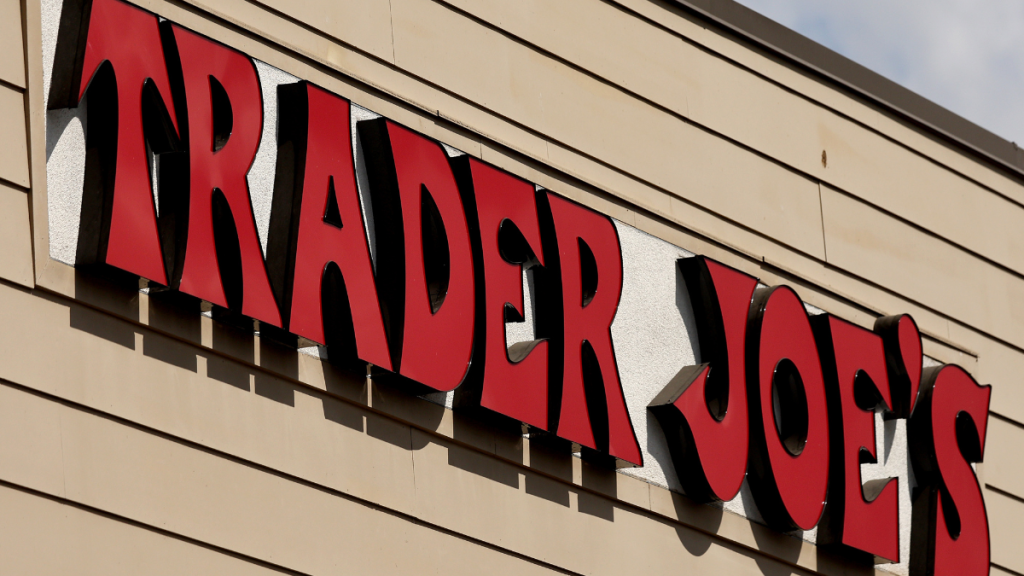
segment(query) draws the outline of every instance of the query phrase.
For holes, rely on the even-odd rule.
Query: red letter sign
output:
[[[874,331],[883,337],[889,375],[892,391],[893,411],[898,418],[910,418],[918,397],[921,380],[923,356],[921,338],[916,323],[911,316],[905,314],[880,318],[875,322]]]
[[[518,343],[509,349],[506,340],[505,323],[514,319],[523,320],[524,302],[522,269],[535,262],[544,265],[535,189],[533,185],[470,157],[464,161],[468,179],[465,184],[471,197],[467,204],[475,203],[481,252],[481,281],[484,292],[482,311],[484,326],[483,335],[484,359],[482,383],[474,383],[472,394],[479,396],[470,402],[545,431],[548,427],[548,368],[549,342],[542,340]]]
[[[816,525],[822,514],[828,486],[829,454],[829,433],[824,383],[818,351],[803,304],[793,290],[784,285],[755,292],[748,335],[747,379],[752,433],[749,479],[758,509],[768,524],[781,530],[810,529]]]
[[[181,61],[188,112],[189,155],[191,167],[188,238],[180,287],[181,291],[275,326],[281,326],[281,317],[271,289],[255,224],[246,177],[257,150],[262,130],[262,98],[257,73],[252,61],[240,53],[177,26],[172,26]],[[221,230],[215,230],[215,212],[220,218]],[[237,234],[233,239],[229,232],[232,227]]]
[[[89,15],[75,14],[71,5],[66,8],[62,23],[50,102],[50,108],[77,106],[87,90],[90,94],[88,144],[87,164],[77,264],[105,263],[164,285],[168,284],[158,228],[146,149],[147,139],[155,153],[168,151],[169,139],[176,139],[177,119],[173,106],[169,106],[171,91],[157,16],[116,0],[93,0]],[[81,19],[88,23],[87,41],[80,42]],[[148,131],[164,130],[159,138],[146,139]],[[147,110],[152,116],[151,125],[144,125],[144,114]]]
[[[882,339],[874,333],[824,313],[812,319],[819,347],[827,385],[832,444],[829,499],[818,537],[819,544],[840,543],[872,555],[880,562],[899,562],[898,479],[884,479],[862,484],[860,466],[865,460],[877,462],[874,412],[879,406],[888,409],[891,403]]]
[[[306,82],[278,87],[280,114],[278,168],[267,260],[278,266],[278,259],[285,259],[281,301],[289,305],[288,331],[316,342],[328,345],[331,361],[347,363],[358,358],[389,370],[391,365],[356,184],[351,143],[349,102]],[[336,273],[337,290],[325,289]],[[337,338],[328,338],[333,329],[339,333]]]
[[[677,474],[687,495],[701,501],[729,501],[738,493],[746,473],[749,441],[749,433],[744,354],[748,312],[757,283],[756,279],[705,257],[692,257],[677,261],[689,294],[696,321],[702,364],[683,369],[652,402],[650,407],[664,429]]]
[[[642,457],[626,406],[617,369],[610,330],[618,305],[622,287],[622,263],[617,233],[610,218],[547,192],[560,263],[561,294],[563,313],[562,351],[564,367],[557,436],[638,466],[642,465]]]
[[[473,262],[467,219],[457,186],[445,152],[439,144],[386,120],[360,122],[358,127],[367,153],[378,254],[378,280],[389,326],[393,364],[402,376],[439,391],[453,390],[462,382],[472,357],[475,295]]]
[[[917,407],[908,425],[908,439],[915,476],[920,486],[913,505],[911,574],[943,576],[981,576],[989,573],[990,551],[989,531],[985,503],[976,477],[970,463],[982,461],[985,444],[991,387],[981,386],[959,366],[946,365],[925,370]]]

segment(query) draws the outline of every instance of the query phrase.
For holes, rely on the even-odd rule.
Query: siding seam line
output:
[[[13,490],[25,493],[112,520],[209,550],[292,576],[312,576],[307,573],[298,571],[262,560],[213,544],[133,519],[64,497],[54,495],[26,486],[0,479],[0,486]]]
[[[474,537],[368,500],[271,467],[155,428],[46,392],[0,378],[0,386],[5,386],[117,424],[215,457],[319,491],[332,496],[354,502],[369,508],[418,525],[525,561],[570,576],[582,576],[582,574]],[[71,504],[109,514],[100,509],[69,500]],[[57,497],[26,487],[21,487],[28,491],[36,492],[47,497],[57,499]],[[742,546],[741,544],[720,536],[714,535],[719,540]],[[308,576],[303,573],[282,567],[297,576]],[[1,479],[0,485],[21,486]],[[146,527],[145,523],[126,518],[127,521]],[[390,418],[412,427],[412,425],[386,414]],[[772,554],[758,551],[766,557],[776,559]],[[181,538],[202,542],[181,534]],[[209,544],[213,548],[225,550],[215,545]],[[622,504],[628,503],[613,499]],[[229,551],[233,554],[246,555]]]

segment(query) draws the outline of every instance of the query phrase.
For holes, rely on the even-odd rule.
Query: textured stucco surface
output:
[[[535,296],[535,287],[532,270],[528,268],[522,272],[523,280],[522,284],[523,300],[523,306],[521,310],[524,320],[520,322],[506,322],[505,327],[506,346],[510,347],[518,343],[536,340],[536,315],[533,303]]]
[[[298,83],[299,79],[259,60],[254,60],[258,74],[263,100],[263,129],[258,149],[247,176],[252,207],[262,251],[266,256],[276,166],[278,111],[277,89],[280,84]]]
[[[372,208],[365,155],[363,149],[361,139],[358,135],[357,126],[358,122],[375,119],[381,117],[380,115],[357,105],[353,104],[350,107],[350,126],[357,184],[363,215],[364,224],[369,244],[370,254],[376,270],[376,239]]]
[[[676,263],[679,258],[690,257],[692,253],[617,221],[616,226],[622,251],[623,283],[619,306],[611,328],[614,350],[626,402],[644,460],[644,467],[623,469],[623,473],[635,476],[658,485],[680,490],[680,485],[673,470],[667,444],[660,427],[647,409],[649,403],[682,367],[696,364],[699,353],[691,304]]]
[[[875,413],[876,453],[878,464],[861,464],[862,482],[887,478],[898,478],[899,521],[900,531],[900,563],[884,566],[883,569],[905,576],[909,573],[910,536],[911,518],[911,489],[914,484],[910,467],[906,428],[907,420],[885,420],[881,413]]]
[[[78,108],[50,111],[45,114],[46,138],[48,215],[50,252],[51,258],[73,265],[75,261],[85,168],[86,98]],[[41,8],[44,103],[48,101],[49,92],[62,4],[61,0],[42,0]]]
[[[84,105],[78,108],[50,111],[46,113],[47,155],[47,187],[50,254],[51,258],[71,265],[75,263],[85,170],[85,138],[86,122]]]
[[[61,12],[63,4],[62,0],[41,0],[40,6],[43,71],[43,88],[44,102],[48,102],[49,91],[53,65]]]

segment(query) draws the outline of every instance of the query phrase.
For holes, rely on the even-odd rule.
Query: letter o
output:
[[[779,530],[812,529],[822,516],[828,486],[829,442],[826,395],[819,354],[808,317],[800,299],[793,290],[785,286],[757,290],[749,317],[747,348],[747,378],[751,439],[748,478],[759,511],[769,525]]]

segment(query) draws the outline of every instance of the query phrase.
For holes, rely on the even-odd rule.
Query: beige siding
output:
[[[648,573],[676,573],[680,567],[702,571],[758,574],[760,565],[783,569],[779,561],[758,554],[738,553],[736,548],[689,528],[657,520],[592,493],[561,487],[553,479],[511,470],[514,487],[503,481],[509,464],[452,444],[411,435],[419,479],[415,518],[381,509],[379,505],[355,500],[304,479],[281,474],[133,426],[0,385],[0,413],[5,419],[17,415],[59,419],[61,450],[40,452],[28,464],[15,456],[12,463],[58,470],[66,500],[243,556],[306,573],[345,571],[376,573],[477,573],[482,565],[492,573],[548,573],[547,563],[582,573],[611,574],[640,566]],[[387,442],[408,442],[410,429],[394,428],[385,434]],[[350,473],[375,474],[361,467],[356,469],[349,454],[338,455]],[[283,418],[268,422],[271,431],[286,431]],[[20,475],[24,488],[39,489],[36,479]],[[684,546],[703,547],[705,555],[687,555]],[[504,534],[488,547],[478,543],[492,541],[495,532]],[[344,446],[319,438],[319,442],[344,450]],[[552,522],[537,524],[538,512]],[[596,540],[605,544],[597,549],[589,545]],[[322,420],[324,414],[304,415]],[[592,554],[577,553],[590,547]]]
[[[1024,500],[1024,426],[993,417],[989,421],[987,433],[984,470],[984,480],[986,484],[997,488]]]
[[[210,574],[254,576],[288,573],[218,551],[118,519],[0,485],[0,510],[4,514],[0,526],[0,565],[5,573],[23,576],[47,576],[61,574],[73,574],[77,576],[136,576],[140,574],[174,576],[185,574]]]
[[[20,88],[25,88],[25,69],[24,46],[22,28],[21,0],[0,0],[0,56],[0,81],[6,82]]]
[[[669,30],[780,85],[826,107],[927,157],[1020,203],[1024,203],[1024,188],[1019,179],[991,169],[988,165],[949,146],[923,132],[916,130],[908,123],[823,82],[815,75],[807,73],[771,55],[758,51],[704,26],[683,14],[671,4],[638,0],[615,0],[615,4],[659,27]]]
[[[283,0],[270,0],[262,3],[267,7],[280,12],[309,26],[319,32],[350,45],[375,57],[390,62],[394,60],[393,54],[391,30],[391,13],[388,2],[377,0],[362,2],[355,0],[346,0],[334,2],[298,2]]]
[[[1014,571],[1020,573],[1024,572],[1024,550],[1021,546],[1021,534],[1024,534],[1024,500],[1017,498],[1013,498],[992,490],[985,490],[985,497],[991,535],[991,558],[993,563]]]
[[[24,97],[22,92],[0,84],[0,135],[4,135],[0,140],[0,179],[24,187],[29,186],[29,173],[26,128],[26,113]]]
[[[1024,278],[1010,274],[950,245],[942,239],[930,236],[872,207],[826,187],[822,187],[822,204],[828,262],[877,283],[935,309],[942,310],[960,321],[976,320],[977,324],[989,327],[992,333],[1014,343],[1024,337],[1020,328],[1024,323]]]
[[[809,180],[705,132],[675,116],[659,110],[453,12],[428,0],[393,0],[397,65],[422,78],[446,87],[510,120],[537,130],[553,140],[638,178],[765,234],[808,254],[822,256],[817,186]]]
[[[595,76],[762,153],[775,160],[853,194],[1024,274],[1024,230],[1017,225],[1024,217],[1024,207],[998,195],[919,152],[863,126],[841,114],[721,56],[711,57],[695,42],[626,15],[615,4],[588,0],[575,0],[557,3],[454,0],[450,3],[523,40],[587,70]],[[985,219],[1002,234],[977,234],[976,223]],[[827,169],[821,162],[822,151],[827,151]]]
[[[0,437],[5,438],[0,444],[0,479],[11,484],[28,487],[38,492],[57,497],[65,497],[64,474],[62,459],[60,405],[37,398],[2,384],[0,388]],[[11,517],[5,513],[4,518]]]
[[[34,280],[28,194],[0,183],[0,244],[3,248],[0,252],[0,277],[28,287],[34,287]]]

